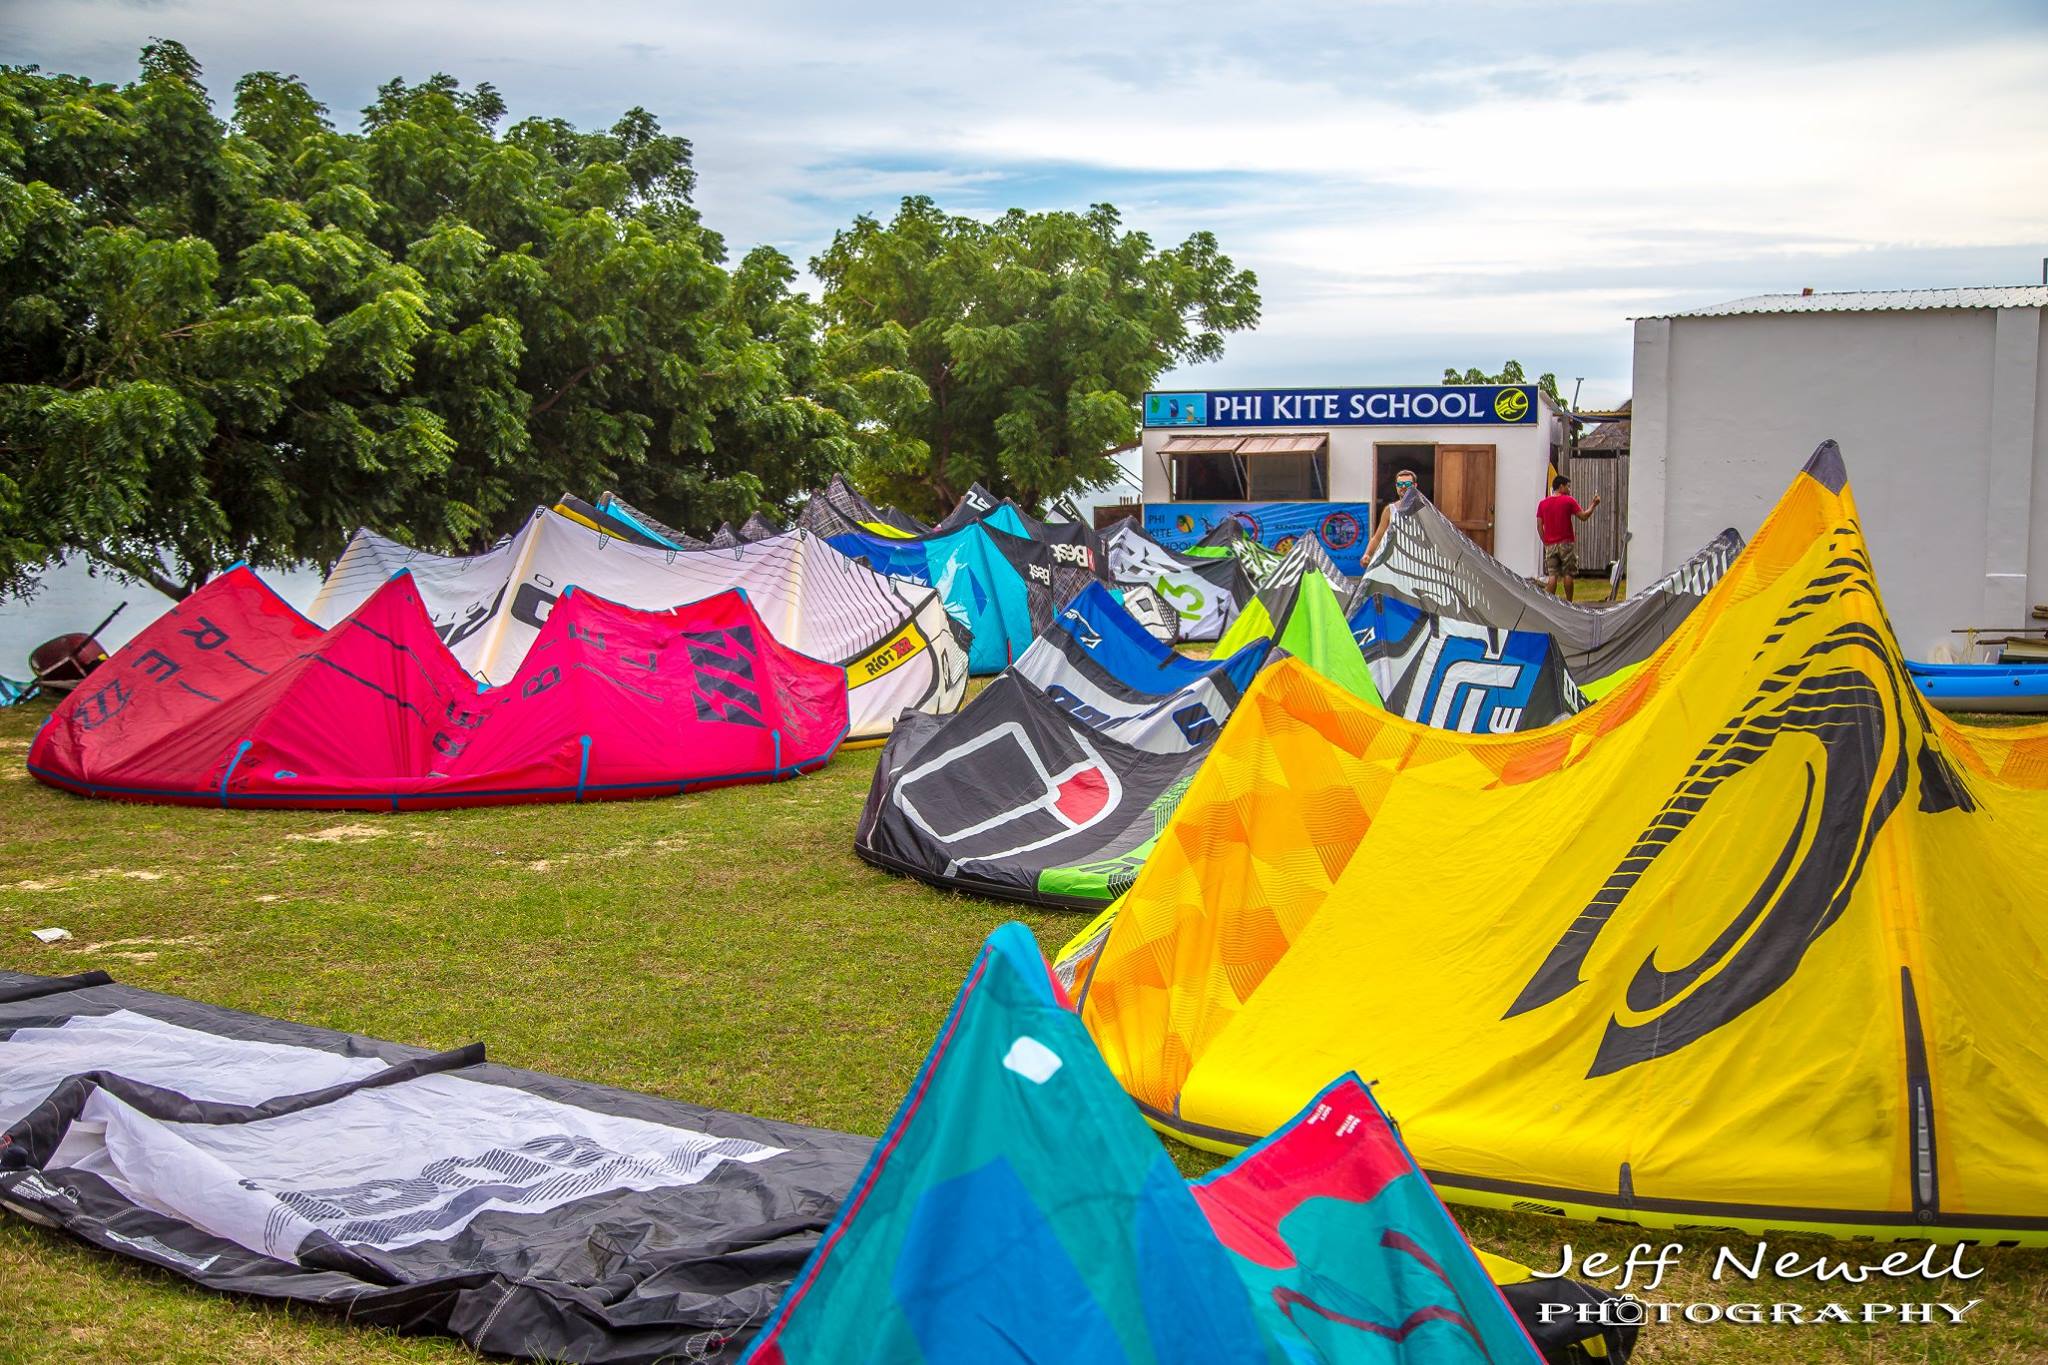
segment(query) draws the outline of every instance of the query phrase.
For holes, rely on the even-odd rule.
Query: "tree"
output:
[[[1461,372],[1453,367],[1444,370],[1443,383],[1447,385],[1517,385],[1529,383],[1520,361],[1509,359],[1498,375],[1488,375],[1477,367]],[[1545,372],[1535,381],[1538,388],[1552,400],[1554,406],[1561,410],[1568,410],[1568,405],[1559,392],[1555,374]]]
[[[385,84],[353,133],[341,133],[297,78],[263,71],[239,80],[228,119],[217,116],[186,49],[160,40],[143,49],[140,80],[119,88],[28,68],[0,68],[0,589],[22,590],[53,556],[75,550],[180,596],[235,559],[266,567],[333,559],[359,523],[441,550],[478,548],[563,491],[612,487],[683,525],[707,525],[787,500],[856,453],[848,420],[819,394],[843,390],[819,376],[818,319],[785,257],[764,248],[728,270],[724,245],[692,208],[691,146],[636,108],[603,133],[533,118],[498,133],[507,106],[487,83],[465,92],[451,76]]]
[[[977,480],[1028,505],[1117,477],[1113,454],[1136,440],[1141,395],[1172,365],[1219,358],[1226,334],[1255,325],[1261,308],[1253,273],[1236,269],[1209,232],[1196,233],[1176,248],[1159,250],[1144,233],[1122,231],[1116,209],[1099,203],[1085,213],[1009,211],[991,223],[945,214],[927,197],[911,197],[888,225],[864,214],[811,263],[824,288],[825,374],[838,384],[834,404],[856,417],[857,469],[869,494],[927,517],[943,514]]]

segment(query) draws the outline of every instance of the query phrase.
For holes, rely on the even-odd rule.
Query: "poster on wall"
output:
[[[1315,535],[1340,570],[1349,575],[1359,575],[1371,525],[1372,504],[1363,502],[1232,503],[1196,502],[1146,504],[1144,511],[1145,532],[1170,550],[1183,551],[1200,541],[1214,526],[1227,519],[1236,519],[1247,533],[1264,545],[1284,552],[1302,535]]]

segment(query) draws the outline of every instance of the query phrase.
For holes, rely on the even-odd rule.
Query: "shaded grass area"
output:
[[[678,800],[377,815],[199,810],[86,801],[41,786],[21,766],[45,706],[0,711],[0,968],[56,975],[102,967],[127,984],[438,1049],[483,1040],[495,1060],[790,1121],[877,1134],[894,1111],[982,938],[1001,921],[1021,918],[1050,952],[1085,920],[951,895],[867,868],[849,850],[853,827],[875,765],[876,751],[844,754],[823,772],[788,784],[704,793]],[[225,1298],[0,1216],[0,1361],[449,1360],[468,1358],[458,1344],[353,1327],[336,1317]],[[1711,1237],[1680,1234],[1695,1253],[1654,1298],[1757,1301],[1984,1300],[1961,1327],[1663,1327],[1647,1332],[1639,1359],[1654,1361],[2048,1361],[2048,1254],[1972,1250],[1968,1285],[1885,1284],[1818,1289],[1811,1280],[1710,1283]],[[1542,1266],[1555,1264],[1562,1243],[1614,1252],[1668,1235],[1477,1210],[1458,1211],[1479,1245]],[[73,941],[45,947],[27,933],[46,924],[70,929]],[[1185,1171],[1207,1169],[1212,1159],[1174,1147]],[[1807,1241],[1784,1246],[1841,1255],[1839,1245]]]

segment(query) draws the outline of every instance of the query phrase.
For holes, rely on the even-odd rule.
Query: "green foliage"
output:
[[[765,247],[728,270],[724,245],[691,208],[691,146],[636,108],[603,133],[531,118],[498,133],[507,106],[487,83],[465,92],[449,75],[383,85],[354,133],[341,133],[296,77],[257,71],[237,81],[228,118],[214,112],[191,53],[160,40],[143,49],[140,80],[119,88],[28,68],[0,68],[0,590],[21,590],[53,555],[76,549],[179,593],[238,558],[263,566],[332,559],[358,524],[371,524],[438,550],[477,548],[562,491],[612,487],[683,525],[708,525],[791,499],[852,459],[855,437],[822,375],[816,307],[793,292],[790,261]]]
[[[1123,231],[1115,208],[1099,203],[1085,213],[1009,211],[991,223],[942,213],[927,197],[906,198],[889,224],[862,215],[813,261],[828,326],[821,364],[833,405],[855,416],[860,483],[871,496],[928,517],[945,513],[975,480],[1030,505],[1116,477],[1113,453],[1136,440],[1141,396],[1170,366],[1220,357],[1226,333],[1254,326],[1261,308],[1253,273],[1237,270],[1209,233],[1196,233],[1174,249],[1156,249],[1146,234]]]
[[[1461,372],[1453,367],[1445,368],[1443,382],[1447,385],[1518,385],[1530,382],[1520,361],[1509,359],[1499,374],[1489,375],[1477,367]],[[1555,374],[1545,372],[1535,381],[1537,386],[1560,411],[1568,410],[1569,405],[1560,395]]]

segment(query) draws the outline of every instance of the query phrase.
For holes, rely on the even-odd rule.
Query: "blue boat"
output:
[[[1957,712],[2048,713],[2048,663],[1935,664],[1909,661],[1908,669],[1921,693],[1939,710]]]

